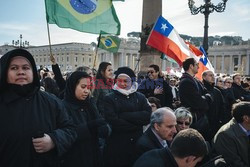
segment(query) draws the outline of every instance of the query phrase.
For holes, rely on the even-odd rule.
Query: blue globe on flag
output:
[[[110,39],[106,39],[105,42],[105,46],[109,47],[112,46],[112,40]]]
[[[95,11],[97,7],[98,0],[70,0],[70,3],[73,9],[82,14],[89,14]]]

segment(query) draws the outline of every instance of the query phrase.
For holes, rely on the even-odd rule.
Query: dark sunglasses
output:
[[[153,71],[149,71],[146,73],[150,73],[151,74],[155,72]]]
[[[190,124],[190,122],[185,122],[177,121],[178,126],[179,125],[181,125],[185,124],[187,126],[191,125]]]

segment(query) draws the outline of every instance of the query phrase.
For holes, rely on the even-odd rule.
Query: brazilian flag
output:
[[[114,7],[111,0],[45,0],[46,16],[47,22],[50,24],[55,24],[62,28],[69,28],[83,32],[98,34],[102,30],[108,33],[113,34],[120,35],[120,23],[118,18]]]
[[[98,47],[113,53],[117,52],[119,48],[121,40],[120,38],[116,36],[104,35],[100,34],[98,45]]]

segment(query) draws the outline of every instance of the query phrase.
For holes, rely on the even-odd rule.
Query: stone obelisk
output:
[[[140,71],[146,71],[149,65],[154,64],[156,64],[160,66],[161,69],[161,61],[160,57],[161,53],[154,49],[146,45],[146,42],[152,28],[153,28],[154,24],[157,19],[162,13],[162,0],[143,0],[142,22],[141,39],[141,45],[140,52],[141,56],[140,61]]]

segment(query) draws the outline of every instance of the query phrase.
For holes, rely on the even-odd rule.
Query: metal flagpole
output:
[[[96,65],[96,61],[97,57],[96,59],[97,55],[99,46],[101,38],[101,30],[98,38],[98,42],[95,52],[94,59],[93,68],[94,70]]]
[[[50,36],[49,25],[47,22],[47,26],[48,38],[49,42],[50,54],[50,60],[53,62],[51,63],[55,63],[55,59],[52,53],[51,41]]]

